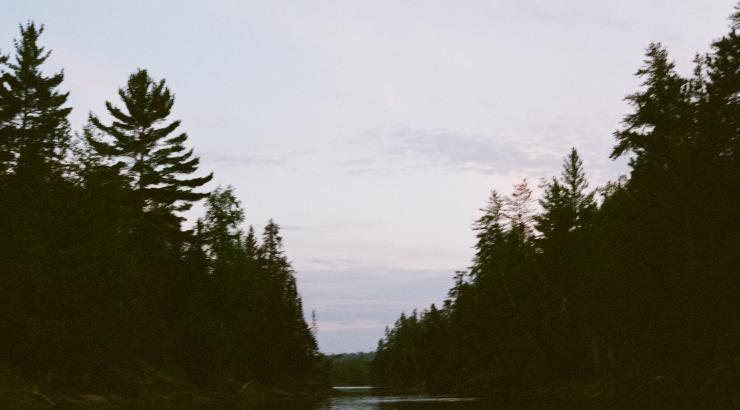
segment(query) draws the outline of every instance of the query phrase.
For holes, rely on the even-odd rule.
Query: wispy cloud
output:
[[[552,156],[527,150],[512,143],[502,141],[490,136],[460,134],[444,130],[425,130],[401,129],[391,134],[398,144],[396,150],[400,152],[415,154],[435,164],[459,170],[474,170],[484,172],[510,172],[513,168],[522,169],[540,168],[552,162]]]
[[[202,160],[217,166],[220,167],[229,168],[251,166],[280,166],[286,164],[286,159],[275,156],[260,155],[256,154],[232,152],[227,153],[223,152],[205,151],[201,151],[199,154]]]
[[[378,329],[383,329],[387,325],[379,320],[367,319],[354,319],[356,320],[340,321],[323,321],[318,323],[318,328],[319,332],[331,332],[346,331]]]
[[[371,222],[336,223],[332,224],[331,223],[317,224],[289,224],[281,225],[281,229],[285,231],[320,233],[335,233],[341,231],[349,231],[380,226],[386,224],[382,221],[375,221]]]
[[[584,2],[574,13],[574,9],[571,5],[566,11],[558,2],[544,1],[516,1],[516,7],[526,14],[544,21],[560,24],[587,24],[622,29],[628,29],[633,25],[630,21],[615,18],[607,13],[603,8],[594,8],[590,2]]]

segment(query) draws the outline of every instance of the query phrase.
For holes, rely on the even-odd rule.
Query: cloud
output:
[[[319,332],[326,332],[349,331],[359,330],[380,329],[384,329],[386,325],[379,320],[367,319],[354,319],[356,320],[340,321],[320,321],[317,323]]]
[[[548,153],[540,153],[535,150],[522,148],[516,144],[503,141],[491,136],[473,135],[466,135],[444,130],[429,130],[401,129],[390,134],[397,144],[395,148],[396,153],[402,153],[413,154],[434,164],[452,169],[483,172],[488,173],[508,173],[516,169],[519,173],[523,169],[541,169],[546,168],[558,158]]]
[[[209,151],[202,151],[198,153],[202,160],[221,167],[228,168],[248,166],[280,166],[286,164],[286,160],[272,156],[252,154],[242,153],[229,153]]]
[[[338,224],[337,223],[331,224],[298,224],[280,225],[281,229],[285,231],[307,232],[316,233],[335,233],[339,231],[351,231],[359,229],[366,229],[371,227],[375,227],[386,224],[382,221],[374,221],[372,222],[358,222]]]
[[[577,7],[575,14],[572,5],[567,11],[563,10],[556,10],[558,2],[528,1],[521,1],[517,0],[516,5],[519,9],[526,14],[545,21],[563,25],[584,24],[588,24],[620,29],[628,29],[632,27],[632,23],[622,19],[617,19],[609,15],[607,11],[597,12],[590,2]]]
[[[512,176],[517,178],[528,177],[531,181],[556,175],[560,172],[562,162],[572,146],[576,148],[584,159],[587,174],[596,186],[626,172],[626,160],[612,161],[609,157],[611,137],[613,124],[604,124],[591,116],[575,114],[562,115],[521,123],[512,128],[500,128],[484,133],[467,133],[454,130],[399,127],[389,131],[378,129],[362,133],[362,141],[373,141],[371,146],[365,142],[367,149],[373,156],[353,163],[346,161],[350,173],[390,175],[396,173],[421,169],[438,168],[444,171],[474,172],[487,175]]]

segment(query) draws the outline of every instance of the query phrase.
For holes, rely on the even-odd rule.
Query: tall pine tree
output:
[[[15,55],[13,59],[0,56],[0,173],[12,173],[43,177],[53,171],[59,173],[63,171],[62,166],[69,144],[70,136],[68,118],[71,108],[65,106],[69,94],[60,92],[59,88],[64,78],[63,71],[47,77],[41,70],[41,66],[48,58],[51,53],[37,43],[44,30],[43,26],[37,27],[33,22],[20,26],[21,39],[14,41]]]
[[[578,229],[582,229],[588,225],[592,216],[596,209],[593,192],[587,192],[588,185],[581,158],[573,147],[563,164],[560,178],[549,181],[544,187],[544,197],[539,201],[544,212],[535,218],[537,230],[542,234],[544,240],[562,241],[566,235]]]
[[[187,139],[187,133],[173,134],[180,125],[180,120],[167,122],[174,102],[174,97],[163,80],[156,82],[151,78],[146,70],[140,69],[129,77],[126,87],[119,90],[118,94],[124,104],[124,108],[120,108],[106,101],[107,112],[113,117],[113,122],[107,126],[95,114],[90,114],[90,123],[107,139],[89,132],[86,135],[88,142],[103,156],[117,161],[131,180],[134,189],[138,192],[143,209],[164,209],[174,211],[182,211],[191,208],[191,202],[204,198],[208,194],[193,191],[213,179],[212,173],[204,177],[186,178],[185,176],[196,173],[199,163],[199,158],[193,156],[193,149],[186,150],[184,143]]]

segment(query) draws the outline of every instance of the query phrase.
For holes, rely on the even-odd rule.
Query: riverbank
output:
[[[37,381],[32,380],[21,372],[8,366],[0,366],[0,408],[24,409],[93,408],[128,408],[161,409],[205,408],[246,408],[259,407],[265,403],[276,403],[296,401],[308,402],[319,401],[329,396],[331,388],[308,383],[298,384],[269,385],[253,381],[238,383],[231,381],[220,381],[207,387],[198,386],[174,375],[153,367],[139,364],[137,374],[130,374],[127,381],[118,385],[105,384],[92,382],[78,385],[74,385],[67,380],[51,376],[47,380]]]
[[[546,404],[557,407],[559,403],[571,406],[576,404],[591,408],[673,408],[677,406],[683,408],[740,408],[740,380],[731,377],[719,378],[697,386],[690,386],[669,377],[657,376],[627,383],[611,381],[595,378],[578,378],[562,383],[554,383],[528,386],[518,385],[491,387],[470,384],[457,386],[451,392],[458,395],[487,398],[503,405],[507,403],[518,403]]]

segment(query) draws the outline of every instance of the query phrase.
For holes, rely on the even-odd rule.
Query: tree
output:
[[[675,64],[669,60],[667,50],[659,43],[651,43],[647,50],[645,64],[635,75],[644,78],[644,89],[630,95],[626,99],[635,108],[634,112],[625,116],[623,122],[624,128],[614,133],[617,142],[610,157],[617,158],[630,152],[634,153],[635,157],[631,159],[630,163],[636,172],[662,172],[668,169],[672,160],[678,159],[676,148],[686,149],[690,139],[687,134],[691,128],[689,98],[686,92],[688,81],[675,73]]]
[[[566,235],[574,225],[574,216],[568,200],[566,191],[562,184],[556,178],[552,178],[549,182],[545,183],[543,197],[539,201],[544,212],[535,217],[536,223],[536,228],[542,235],[542,240],[547,241],[552,240],[556,241]]]
[[[503,215],[509,222],[510,230],[519,232],[523,238],[528,237],[531,232],[534,212],[532,208],[532,191],[529,187],[526,178],[521,182],[514,185],[514,190],[510,197],[507,197],[504,201]]]
[[[69,93],[61,93],[58,89],[64,78],[63,71],[46,77],[42,72],[41,67],[51,53],[37,43],[44,30],[43,26],[38,27],[32,22],[20,26],[21,39],[14,41],[16,55],[12,61],[6,56],[0,55],[0,173],[23,173],[39,176],[47,175],[51,172],[61,173],[70,138],[68,118],[71,108],[65,106]]]
[[[227,185],[226,189],[219,187],[208,196],[206,213],[203,223],[203,234],[210,245],[210,256],[216,265],[222,267],[239,262],[240,257],[245,251],[243,247],[242,233],[240,226],[244,219],[244,214],[239,201],[234,194],[233,187]]]
[[[265,227],[262,237],[262,244],[260,248],[260,254],[262,258],[262,268],[267,274],[269,278],[275,286],[283,291],[289,286],[293,275],[291,266],[284,254],[283,248],[282,237],[280,234],[279,226],[271,219]]]
[[[712,157],[732,164],[736,178],[740,178],[740,138],[737,137],[740,132],[740,98],[738,94],[738,83],[740,83],[740,61],[737,57],[740,53],[740,2],[735,8],[735,12],[731,17],[731,29],[729,33],[716,41],[712,45],[712,52],[703,57],[705,72],[702,78],[702,90],[704,99],[700,99],[699,103],[702,107],[701,112],[705,114],[700,124],[703,129],[710,131],[709,135],[705,137],[703,142],[714,149],[711,153]]]
[[[596,209],[593,192],[587,192],[588,184],[581,159],[574,147],[565,160],[562,167],[561,175],[559,179],[554,178],[544,185],[544,196],[539,202],[544,212],[535,217],[537,231],[542,233],[544,240],[564,241],[566,235],[576,230],[585,228],[590,222],[591,217]]]
[[[491,266],[495,262],[494,257],[494,247],[501,241],[504,230],[502,223],[504,200],[494,189],[485,208],[479,210],[484,213],[475,223],[473,228],[476,232],[477,243],[476,244],[476,253],[473,261],[474,265],[471,273],[474,277],[479,276]]]
[[[574,214],[574,221],[571,229],[585,229],[590,222],[591,216],[596,209],[596,205],[594,199],[594,192],[587,192],[589,186],[580,156],[575,148],[571,148],[571,151],[564,162],[561,176],[561,180],[570,203],[570,206]]]
[[[264,229],[260,253],[261,272],[266,283],[268,310],[273,315],[268,333],[265,337],[268,343],[268,358],[273,366],[272,376],[292,378],[296,376],[306,375],[314,368],[318,355],[318,348],[314,337],[303,315],[302,302],[297,290],[294,271],[283,250],[282,238],[280,234],[279,226],[271,219]]]
[[[245,255],[249,261],[256,261],[259,257],[259,251],[260,247],[258,243],[254,229],[253,225],[250,225],[244,242],[245,244]]]
[[[186,150],[184,144],[188,136],[184,133],[172,135],[180,124],[179,120],[166,123],[174,103],[174,97],[163,80],[156,82],[151,78],[146,70],[140,69],[129,77],[126,87],[119,89],[118,93],[124,105],[123,110],[106,101],[106,109],[114,120],[110,125],[105,125],[94,113],[89,116],[90,124],[103,135],[86,134],[87,141],[102,155],[112,160],[118,160],[138,194],[143,209],[163,209],[173,211],[181,211],[189,209],[192,203],[209,195],[193,191],[213,179],[213,173],[206,176],[187,179],[183,177],[195,173],[199,164],[199,158],[193,156],[193,149]],[[111,137],[104,140],[104,136]]]

